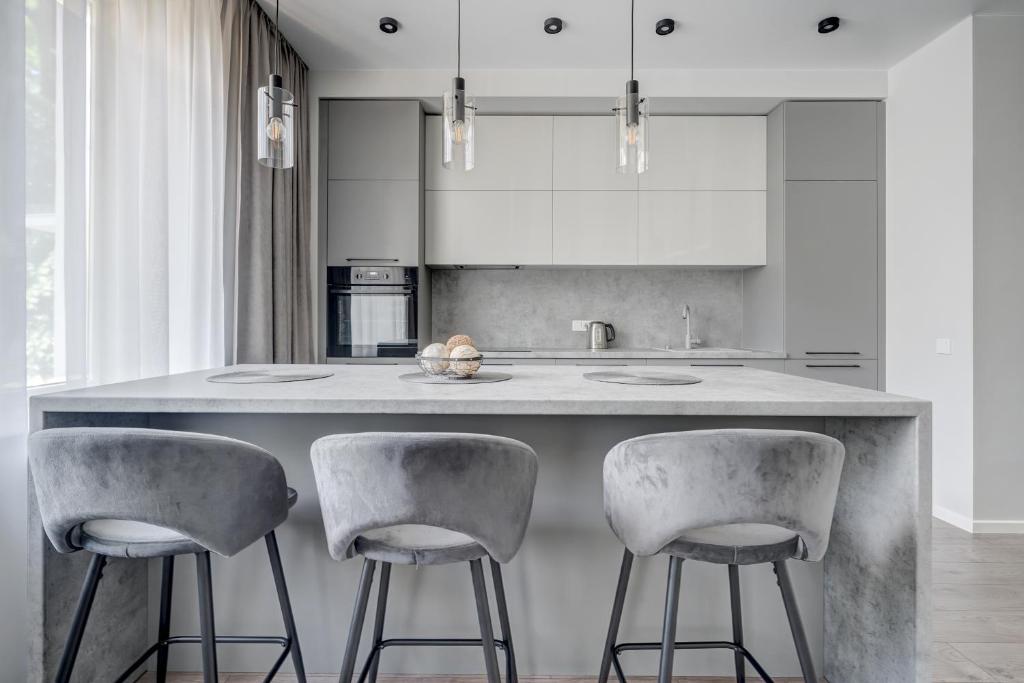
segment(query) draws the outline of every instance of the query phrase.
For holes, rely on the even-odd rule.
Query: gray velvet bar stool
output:
[[[157,653],[157,682],[166,681],[169,645],[183,643],[201,643],[204,681],[214,683],[218,680],[216,644],[276,644],[283,648],[265,679],[270,682],[290,652],[298,681],[306,681],[303,664],[274,529],[285,521],[297,494],[287,487],[283,468],[273,456],[257,446],[225,437],[159,430],[118,428],[73,428],[41,430],[29,438],[30,464],[43,526],[54,548],[61,553],[87,551],[93,554],[57,672],[57,683],[69,682],[107,558],[162,558],[161,600],[157,642],[145,651],[116,681],[125,681],[153,655]],[[230,557],[263,537],[265,541],[286,632],[286,637],[218,636],[215,631],[210,552]],[[170,626],[174,557],[187,554],[196,556],[201,636],[170,636]]]
[[[495,436],[447,433],[363,433],[322,437],[313,444],[311,454],[330,554],[336,561],[362,555],[364,559],[339,681],[350,683],[355,667],[359,644],[376,565],[382,564],[371,648],[358,680],[375,682],[382,649],[393,646],[481,646],[489,683],[500,683],[496,647],[505,651],[507,681],[513,683],[518,679],[500,564],[511,560],[520,547],[530,516],[538,466],[535,451],[519,441]],[[469,562],[481,638],[383,638],[383,631],[392,565],[439,565]],[[502,638],[494,639],[482,560],[489,558]]]
[[[732,649],[737,681],[745,681],[745,660],[749,661],[764,681],[772,680],[743,644],[739,583],[739,565],[773,563],[805,683],[818,682],[786,565],[787,560],[820,561],[826,552],[845,451],[841,442],[823,435],[796,431],[728,429],[656,434],[623,441],[607,454],[604,465],[604,508],[610,526],[625,548],[599,675],[599,683],[606,683],[612,664],[620,681],[626,681],[618,657],[623,651],[660,650],[659,683],[669,683],[676,649]],[[733,625],[733,641],[675,642],[682,562],[686,559],[728,565]],[[649,556],[657,554],[669,555],[668,582],[661,643],[617,643],[618,629],[634,555]]]

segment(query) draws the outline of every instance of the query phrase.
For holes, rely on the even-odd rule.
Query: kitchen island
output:
[[[673,367],[704,380],[688,386],[631,386],[589,382],[580,366],[502,366],[513,378],[507,382],[458,386],[412,384],[398,379],[408,366],[314,366],[334,375],[314,381],[271,384],[219,384],[205,379],[224,370],[204,371],[33,397],[33,429],[83,425],[119,425],[218,433],[257,443],[278,456],[301,499],[278,533],[308,672],[338,671],[360,563],[335,563],[328,557],[308,454],[309,444],[324,434],[363,431],[461,431],[500,434],[526,441],[539,453],[540,470],[532,520],[522,550],[505,572],[520,673],[593,675],[597,672],[621,551],[602,514],[601,473],[603,456],[614,443],[640,434],[711,427],[797,428],[828,434],[844,442],[847,452],[828,555],[821,565],[792,562],[794,580],[815,659],[830,682],[928,682],[930,638],[930,404],[923,401],[745,367]],[[81,680],[108,680],[154,639],[159,570],[157,563],[113,560],[106,572],[79,659]],[[87,561],[83,553],[60,557],[48,544],[30,500],[31,681],[51,680]],[[474,636],[476,624],[467,570],[457,567],[395,568],[385,634]],[[281,631],[270,575],[259,546],[228,559],[214,559],[214,586],[218,632],[270,634]],[[773,675],[797,675],[799,668],[770,566],[742,570],[746,644]],[[729,636],[728,584],[724,568],[692,562],[684,566],[678,638],[684,640],[717,639]],[[620,630],[622,640],[658,640],[667,561],[651,558],[637,562]],[[382,659],[381,671],[424,674],[480,672],[480,653],[461,649],[390,651]],[[172,632],[197,632],[194,583],[188,562],[183,562],[175,594]],[[730,674],[731,654],[686,651],[676,656],[676,675]],[[222,647],[222,671],[264,671],[273,655],[261,648]],[[627,673],[650,674],[656,670],[658,657],[640,653],[623,658]],[[183,647],[172,653],[172,670],[199,670],[198,652]]]

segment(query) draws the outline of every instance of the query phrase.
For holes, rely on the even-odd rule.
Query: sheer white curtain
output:
[[[0,2],[0,79],[0,91],[8,95],[0,99],[0,125],[9,137],[0,161],[0,542],[8,549],[0,557],[0,621],[0,661],[9,680],[25,680],[26,667],[25,649],[27,641],[25,583],[26,531],[26,481],[25,436],[27,428],[26,405],[26,276],[25,181],[25,111],[23,101],[25,90],[25,9],[22,3]]]
[[[223,223],[225,138],[224,85],[225,70],[219,0],[177,0],[167,3],[132,0],[92,0],[90,202],[88,365],[89,382],[101,383],[224,365]]]

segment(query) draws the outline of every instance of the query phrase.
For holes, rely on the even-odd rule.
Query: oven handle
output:
[[[370,286],[346,288],[342,287],[329,287],[329,295],[336,295],[355,294],[362,295],[366,294],[383,295],[406,294],[411,294],[415,292],[415,287],[411,286]]]

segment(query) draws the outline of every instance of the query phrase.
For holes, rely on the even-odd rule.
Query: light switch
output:
[[[935,350],[936,354],[947,355],[952,355],[951,344],[951,340],[948,338],[936,338],[935,343]]]

